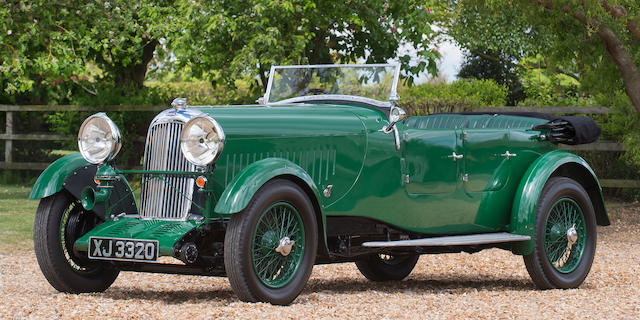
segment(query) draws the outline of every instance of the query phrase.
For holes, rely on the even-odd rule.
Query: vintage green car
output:
[[[31,191],[30,199],[40,199],[34,226],[35,253],[43,274],[56,290],[73,293],[105,291],[122,271],[133,271],[217,276],[226,276],[240,300],[289,304],[300,294],[315,264],[354,262],[363,275],[372,281],[401,280],[411,273],[421,253],[475,252],[488,248],[500,248],[521,255],[537,288],[576,288],[583,282],[592,265],[596,244],[596,225],[609,225],[599,183],[591,167],[580,157],[558,148],[557,143],[582,143],[585,129],[569,121],[526,115],[490,114],[438,114],[405,118],[405,112],[395,104],[400,67],[390,64],[368,65],[273,66],[265,96],[255,105],[225,106],[188,106],[185,99],[175,99],[171,108],[157,115],[149,127],[141,170],[120,170],[112,164],[122,144],[118,128],[103,112],[91,116],[81,125],[77,139],[80,152],[59,159],[44,171]],[[141,178],[139,200],[124,176]]]

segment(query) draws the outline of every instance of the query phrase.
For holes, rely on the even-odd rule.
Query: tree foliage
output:
[[[582,1],[560,0],[454,0],[445,2],[455,9],[449,9],[447,19],[442,20],[454,38],[466,48],[471,51],[483,48],[505,52],[511,56],[523,58],[539,55],[543,57],[546,67],[550,70],[572,76],[580,81],[581,89],[593,93],[614,94],[623,88],[635,110],[640,114],[640,72],[637,68],[640,64],[640,3],[634,0],[592,0]],[[466,30],[474,30],[473,34]]]
[[[507,87],[510,92],[506,101],[507,105],[515,105],[519,102],[525,99],[525,94],[523,85],[520,80],[518,73],[512,58],[509,57],[504,54],[497,54],[489,50],[483,50],[476,53],[471,52],[467,54],[458,74],[458,78],[471,79],[491,79],[495,81],[499,84]]]
[[[240,79],[251,81],[256,92],[263,92],[270,66],[274,64],[352,62],[356,61],[383,62],[393,58],[399,58],[408,77],[426,71],[435,74],[438,54],[429,48],[432,16],[428,5],[418,0],[387,1],[381,0],[349,0],[340,2],[312,0],[277,0],[199,1],[195,0],[161,1],[90,0],[86,1],[60,0],[49,1],[41,0],[26,1],[0,0],[0,80],[2,100],[17,103],[65,103],[80,90],[96,94],[101,85],[113,86],[122,90],[141,88],[150,65],[166,68],[189,68],[196,77],[232,86]],[[413,46],[420,58],[413,63],[409,54],[398,52],[402,46]]]
[[[197,72],[208,77],[213,82],[224,82],[233,85],[233,80],[247,76],[258,77],[253,84],[257,91],[263,91],[270,66],[277,64],[300,64],[349,63],[362,59],[368,63],[379,63],[398,56],[406,75],[410,77],[426,70],[432,74],[436,72],[436,59],[439,55],[428,47],[431,34],[431,10],[423,1],[411,0],[390,1],[368,0],[327,1],[319,0],[283,0],[279,1],[263,0],[224,0],[215,2],[195,1],[184,1],[181,11],[186,12],[184,34],[176,48],[176,55],[182,64],[188,64]],[[398,49],[404,45],[414,46],[421,60],[416,64],[412,64],[409,54],[400,53]]]
[[[163,51],[155,51],[162,39],[173,33],[175,22],[170,13],[175,11],[173,1],[130,1],[120,0],[102,1],[92,0],[88,1],[56,0],[10,1],[2,0],[0,8],[0,81],[5,97],[20,100],[20,93],[27,93],[25,100],[13,102],[41,103],[48,101],[62,101],[71,94],[70,90],[81,88],[95,94],[95,90],[86,80],[93,78],[121,87],[141,88],[149,63],[156,52],[161,55]]]

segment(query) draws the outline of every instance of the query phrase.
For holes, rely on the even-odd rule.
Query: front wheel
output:
[[[295,184],[287,180],[274,180],[261,187],[245,210],[232,216],[225,235],[224,252],[225,269],[233,290],[241,300],[251,302],[261,301],[281,305],[289,304],[300,294],[310,275],[316,258],[318,231],[313,206],[307,195]]]
[[[356,261],[356,265],[361,274],[371,281],[398,281],[407,277],[412,271],[418,261],[419,255],[417,254],[396,255],[380,254],[368,256],[360,260]]]
[[[596,246],[596,222],[594,208],[587,193],[581,185],[574,180],[564,177],[556,177],[551,179],[546,183],[539,200],[537,209],[534,236],[534,249],[531,254],[524,256],[525,265],[533,281],[537,287],[542,289],[563,288],[576,288],[583,282],[590,270],[594,258]]]
[[[93,263],[87,258],[74,253],[73,246],[76,240],[96,226],[100,221],[96,215],[83,209],[78,200],[74,199],[66,192],[62,191],[41,200],[36,213],[34,227],[34,250],[38,263],[43,274],[50,284],[59,291],[69,293],[100,292],[106,290],[117,278],[119,271]]]

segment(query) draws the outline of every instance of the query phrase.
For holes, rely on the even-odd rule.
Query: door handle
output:
[[[465,156],[462,155],[459,155],[454,152],[453,151],[452,155],[449,155],[448,158],[452,158],[454,162],[455,161],[459,159],[461,159]]]
[[[518,155],[514,153],[510,153],[508,150],[503,154],[501,154],[502,157],[506,157],[507,160],[511,159],[509,158],[511,157],[515,157]]]

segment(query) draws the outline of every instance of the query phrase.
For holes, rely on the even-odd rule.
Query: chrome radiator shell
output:
[[[143,170],[156,171],[170,171],[195,172],[197,167],[186,160],[180,149],[180,138],[184,125],[189,119],[202,114],[199,110],[187,109],[177,110],[169,109],[156,116],[150,125],[146,140],[143,166]],[[195,185],[195,177],[170,174],[142,174],[140,213],[140,219],[167,220],[174,220],[183,221],[188,219]]]

